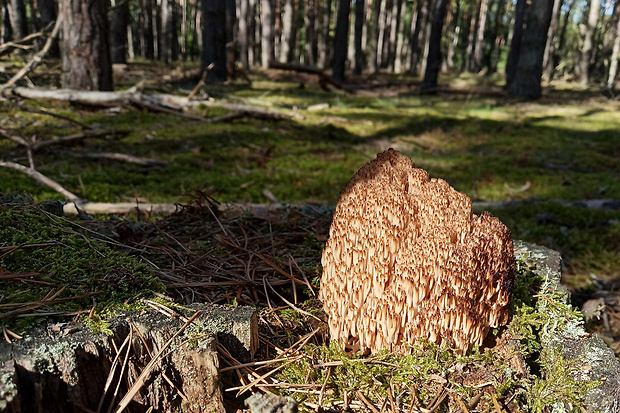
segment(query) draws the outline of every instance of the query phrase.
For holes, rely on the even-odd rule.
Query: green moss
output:
[[[72,222],[34,207],[0,204],[0,246],[3,252],[0,264],[8,274],[35,273],[32,277],[3,282],[0,294],[3,303],[16,304],[38,302],[53,294],[58,294],[54,299],[63,301],[44,306],[46,311],[80,311],[90,309],[96,302],[99,308],[107,309],[121,306],[126,301],[137,295],[157,291],[163,291],[164,287],[148,266],[135,257],[108,248]],[[36,308],[25,313],[30,316],[26,319],[6,316],[3,321],[16,328],[21,329],[39,319]],[[90,321],[93,326],[99,321]],[[106,330],[102,324],[101,330]]]

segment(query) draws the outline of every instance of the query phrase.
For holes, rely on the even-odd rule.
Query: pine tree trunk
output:
[[[583,40],[583,45],[579,62],[579,82],[584,85],[588,83],[589,77],[590,62],[594,47],[594,34],[599,15],[600,8],[600,4],[599,0],[590,0],[589,9],[585,26],[585,30]]]
[[[386,29],[388,16],[388,12],[387,12],[390,0],[382,0],[380,6],[381,6],[378,23],[378,35],[377,58],[377,64],[378,68],[383,67],[385,51],[386,35]]]
[[[422,56],[421,67],[425,69],[427,66],[429,52],[430,42],[429,42],[431,30],[432,18],[432,10],[436,4],[437,0],[431,0],[429,3],[428,14],[427,12],[427,17],[424,23],[424,38],[423,40],[424,48]]]
[[[113,90],[112,67],[110,57],[107,11],[108,5],[106,0],[63,0],[62,12],[63,16],[63,48],[62,52],[63,64],[62,87],[71,89],[109,91]]]
[[[554,0],[538,0],[531,3],[527,12],[527,29],[523,34],[521,40],[521,46],[514,78],[509,86],[510,95],[521,98],[532,99],[536,99],[540,97],[542,92],[541,82],[543,67],[543,58],[547,35],[550,23]]]
[[[283,63],[290,61],[292,31],[294,15],[294,4],[293,0],[285,0],[283,13],[282,20],[282,34],[281,47],[280,52],[279,61]]]
[[[506,0],[498,0],[493,27],[492,34],[489,38],[491,39],[489,51],[486,61],[486,65],[488,69],[488,73],[495,73],[497,70],[497,64],[503,47],[504,31],[502,25],[502,20],[504,16]]]
[[[44,28],[56,21],[57,17],[57,13],[58,9],[54,0],[37,0],[36,5],[37,19],[39,28]],[[60,58],[60,50],[59,45],[57,40],[55,40],[47,54],[47,57],[52,58]]]
[[[154,6],[154,0],[142,0],[142,8],[145,12],[144,14],[145,24],[142,29],[143,31],[144,46],[143,50],[145,58],[151,60],[155,59],[155,45],[154,32],[153,15],[151,11]]]
[[[482,68],[482,63],[484,48],[484,34],[486,26],[488,4],[488,0],[480,0],[478,15],[478,21],[476,25],[476,38],[474,46],[474,50],[472,64],[472,72],[479,72]]]
[[[607,87],[611,89],[615,88],[616,79],[618,70],[618,61],[620,57],[620,3],[617,1],[615,1],[613,15],[616,21],[615,24],[614,38],[612,52],[610,60],[608,77],[607,82]]]
[[[387,65],[390,72],[394,71],[397,42],[398,31],[400,24],[400,14],[401,4],[402,0],[393,0],[391,14],[391,20],[389,42]]]
[[[332,68],[332,78],[338,82],[343,82],[345,79],[345,69],[347,54],[347,46],[349,27],[350,0],[340,0],[338,8],[334,41],[334,52]]]
[[[207,81],[212,82],[223,82],[227,80],[226,32],[226,0],[208,0],[202,2],[203,26],[203,44],[201,64],[203,71],[211,64],[215,65],[208,72]]]
[[[262,18],[261,51],[261,63],[264,68],[268,67],[270,61],[274,59],[274,17],[273,0],[261,0]]]
[[[248,43],[249,41],[248,50],[248,62],[250,67],[257,65],[258,53],[258,47],[259,43],[257,42],[259,30],[257,20],[257,9],[259,5],[258,2],[254,2],[250,1],[250,6],[248,12]]]
[[[437,87],[437,83],[438,75],[441,63],[441,42],[443,26],[448,0],[438,0],[435,5],[432,15],[431,26],[428,44],[429,44],[429,49],[425,74],[421,88],[424,90],[432,89]]]
[[[172,62],[175,46],[172,44],[177,41],[173,11],[173,4],[174,0],[161,0],[160,7],[160,20],[161,18],[160,40],[159,44],[160,46],[159,55],[160,59],[167,63]]]
[[[113,0],[112,4],[113,8],[112,12],[112,16],[110,20],[110,36],[111,58],[112,63],[123,64],[127,64],[127,46],[128,42],[127,35],[127,28],[129,24],[130,14],[129,5],[129,1],[123,1]]]
[[[566,34],[567,28],[569,24],[572,10],[575,2],[574,0],[568,0],[569,2],[564,15],[562,28],[559,34],[558,41],[558,45],[553,56],[553,64],[554,68],[558,67],[560,60],[560,53],[564,48],[565,44]]]
[[[562,5],[565,1],[561,0],[555,0],[554,3],[550,25],[547,40],[543,62],[543,74],[546,79],[552,80],[554,71],[555,69],[553,57],[555,53],[556,42],[557,36],[558,22]]]
[[[28,23],[25,4],[23,0],[7,0],[6,4],[9,14],[10,18],[11,30],[13,36],[13,40],[19,40],[27,36],[29,32],[28,27]]]
[[[419,50],[419,34],[426,20],[426,16],[428,12],[428,0],[418,0],[417,5],[417,11],[414,16],[412,12],[412,29],[410,35],[410,59],[409,72],[413,74],[417,74],[420,55]]]
[[[237,37],[237,41],[239,53],[239,58],[242,67],[245,71],[249,70],[248,49],[248,22],[249,0],[241,0],[239,6],[239,16]]]
[[[355,64],[353,72],[355,75],[359,75],[362,73],[362,69],[364,62],[364,58],[362,46],[362,33],[364,24],[365,4],[364,0],[356,0],[355,7],[355,36],[354,40],[355,48]]]
[[[403,51],[405,40],[406,30],[406,26],[407,26],[403,20],[406,13],[407,1],[401,1],[399,16],[400,16],[399,23],[399,27],[396,44],[396,50],[394,62],[394,73],[401,73],[403,64]]]
[[[514,21],[510,47],[507,59],[505,72],[506,76],[506,87],[509,88],[515,76],[517,70],[517,66],[520,54],[525,20],[525,15],[527,4],[527,0],[517,0],[515,11]]]
[[[453,14],[448,35],[449,42],[445,62],[445,69],[448,71],[452,71],[454,68],[454,59],[456,47],[458,43],[460,28],[459,22],[461,9],[460,2],[457,1],[453,8]]]
[[[13,34],[12,32],[10,14],[8,8],[4,3],[0,3],[2,6],[2,19],[1,34],[0,32],[2,42],[5,43],[9,42],[13,40]]]
[[[305,2],[307,8],[304,17],[304,22],[306,35],[305,42],[305,60],[306,64],[310,66],[314,66],[316,62],[315,46],[316,44],[315,15],[315,3],[319,0],[308,0]]]
[[[368,63],[368,68],[371,73],[376,73],[378,69],[378,45],[379,29],[378,27],[382,0],[373,0],[373,6],[372,23],[370,37],[370,43]]]
[[[318,54],[318,61],[317,63],[318,67],[322,69],[328,66],[329,57],[330,31],[332,11],[332,0],[326,0],[322,15],[322,19],[321,28],[319,32],[318,40],[317,44]]]

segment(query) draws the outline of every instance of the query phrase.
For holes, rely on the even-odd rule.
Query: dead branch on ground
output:
[[[291,63],[283,63],[275,61],[271,61],[269,64],[269,68],[281,70],[296,71],[294,72],[305,73],[315,75],[318,77],[318,83],[321,88],[326,91],[333,91],[327,86],[330,85],[337,89],[350,93],[355,93],[355,91],[338,82],[335,81],[321,69],[315,67]]]
[[[24,50],[32,48],[32,46],[25,44],[33,40],[45,36],[50,29],[54,25],[51,23],[44,28],[40,31],[35,33],[32,33],[18,40],[4,43],[0,45],[0,55],[4,54],[11,48],[16,48]]]
[[[66,200],[71,201],[79,201],[80,199],[78,196],[67,190],[61,185],[57,182],[46,176],[42,174],[32,167],[27,167],[17,163],[8,161],[0,161],[0,167],[4,167],[22,172],[30,176],[36,181],[41,184],[49,187],[53,189],[57,192],[64,196]]]
[[[22,78],[36,67],[42,60],[49,50],[62,25],[62,15],[60,14],[57,19],[54,27],[51,33],[42,49],[37,53],[34,56],[24,67],[7,82],[0,86],[0,95],[3,95],[6,90],[11,88],[15,86],[16,82]]]
[[[53,150],[53,152],[60,155],[80,158],[95,159],[102,159],[118,161],[150,167],[166,167],[168,163],[150,158],[139,157],[127,154],[106,152],[98,153],[81,153],[70,151]]]

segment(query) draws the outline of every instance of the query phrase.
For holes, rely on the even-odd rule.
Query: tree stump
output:
[[[110,319],[108,333],[95,333],[82,323],[71,322],[41,325],[31,330],[23,339],[0,344],[0,412],[23,413],[43,412],[47,413],[104,411],[116,411],[122,397],[129,392],[153,357],[157,358],[156,364],[144,378],[144,383],[135,394],[124,411],[142,413],[152,407],[154,412],[180,411],[185,412],[224,412],[218,371],[219,367],[217,348],[218,340],[238,359],[250,360],[256,350],[258,339],[256,314],[250,307],[226,307],[211,305],[193,306],[203,312],[182,333],[174,337],[185,323],[180,317],[171,318],[154,311],[131,311]],[[159,358],[155,357],[172,337],[172,341]]]

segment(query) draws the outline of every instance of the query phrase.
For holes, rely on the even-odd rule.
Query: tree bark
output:
[[[362,73],[362,69],[364,62],[364,55],[362,47],[362,33],[364,24],[364,20],[365,4],[364,0],[356,0],[355,7],[355,36],[354,40],[355,48],[355,64],[353,72],[355,75],[359,75]]]
[[[13,41],[13,35],[11,25],[10,13],[7,6],[2,3],[2,7],[2,15],[1,38],[1,42],[6,43]]]
[[[63,0],[63,64],[62,87],[71,89],[108,91],[113,90],[112,70],[110,56],[107,14],[108,1],[100,0]]]
[[[56,4],[54,0],[36,0],[36,14],[38,25],[41,29],[51,24],[56,21],[58,9]],[[59,45],[58,40],[54,40],[54,41],[47,54],[48,57],[53,58],[60,58],[60,49]]]
[[[423,91],[433,89],[437,87],[437,83],[438,75],[441,63],[441,46],[442,32],[448,0],[438,0],[435,5],[432,15],[432,20],[429,41],[429,49],[424,79],[421,87]]]
[[[618,62],[620,55],[620,3],[616,0],[613,13],[616,20],[614,38],[612,51],[607,82],[607,87],[611,89],[615,88],[616,79],[618,70]]]
[[[249,6],[249,0],[241,0],[239,7],[239,13],[238,30],[237,41],[239,52],[239,59],[241,63],[243,70],[249,70],[248,49],[248,44],[249,40],[248,33],[248,18]]]
[[[521,41],[521,46],[514,78],[509,86],[510,94],[515,97],[530,99],[535,99],[540,97],[542,92],[541,84],[543,56],[546,43],[546,38],[550,23],[553,6],[553,0],[538,0],[531,3],[527,12],[527,29],[523,34]]]
[[[209,65],[214,64],[213,68],[208,71],[207,82],[223,82],[227,80],[226,32],[226,0],[202,0],[203,22],[203,47],[201,65],[203,71],[207,69]]]
[[[583,45],[579,62],[579,82],[584,85],[588,83],[589,77],[590,62],[594,47],[594,34],[599,15],[600,7],[600,0],[590,0],[585,29],[583,40]]]
[[[13,36],[13,40],[19,40],[27,36],[29,32],[28,27],[28,23],[25,4],[23,0],[7,0],[6,4],[9,14],[10,18],[11,30]]]
[[[385,53],[386,39],[386,29],[387,25],[389,4],[390,0],[384,0],[381,2],[381,6],[378,23],[378,35],[377,58],[377,65],[379,68],[383,67]]]
[[[524,27],[525,15],[527,4],[527,0],[517,0],[514,19],[513,30],[509,52],[507,59],[505,72],[506,76],[506,87],[509,88],[515,76],[520,53]]]
[[[497,70],[497,66],[501,52],[503,48],[505,36],[505,31],[502,22],[505,12],[506,0],[498,0],[496,9],[495,18],[493,25],[492,36],[489,37],[491,41],[488,55],[486,59],[486,65],[488,69],[488,73],[495,73]]]
[[[340,0],[337,16],[334,44],[334,52],[332,70],[332,78],[338,82],[343,82],[345,79],[345,69],[347,53],[347,48],[349,25],[350,4],[350,0]]]
[[[142,10],[146,12],[140,14],[144,20],[141,28],[142,32],[143,50],[143,55],[146,59],[153,60],[155,57],[155,45],[154,32],[153,15],[151,11],[154,6],[154,0],[140,0],[141,2]]]
[[[291,57],[291,52],[292,30],[294,22],[294,0],[285,0],[284,5],[284,9],[282,19],[282,28],[283,26],[280,54],[280,62],[284,63],[290,61]]]
[[[270,61],[274,59],[274,13],[273,0],[261,0],[262,20],[261,51],[261,63],[264,68],[268,67]]]
[[[123,0],[113,0],[112,6],[114,7],[112,13],[110,24],[110,36],[111,58],[112,63],[123,64],[127,64],[127,48],[128,42],[127,33],[127,29],[130,19],[129,1]]]

